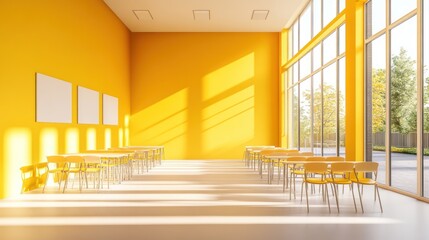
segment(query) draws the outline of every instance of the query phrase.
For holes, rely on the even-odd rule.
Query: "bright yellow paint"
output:
[[[46,156],[59,154],[58,153],[58,141],[59,143],[58,134],[58,130],[55,128],[50,128],[52,127],[48,128],[41,129],[40,136],[40,151],[39,158],[37,162],[41,162],[46,161]]]
[[[117,146],[119,139],[119,128],[124,127],[124,116],[129,115],[130,103],[129,75],[130,59],[130,32],[102,1],[75,0],[71,1],[61,0],[26,1],[18,0],[14,1],[0,1],[0,111],[1,115],[0,124],[0,199],[19,192],[21,182],[20,178],[19,167],[45,159],[44,154],[72,152],[86,149],[86,130],[92,127],[97,133],[94,148],[104,148],[104,125],[77,125],[77,86],[87,87],[119,98],[119,126],[109,126],[112,130],[112,146]],[[73,122],[69,124],[35,123],[35,75],[36,71],[73,83]]]
[[[70,128],[66,130],[66,146],[65,153],[78,153],[79,151],[79,133],[78,128]]]
[[[131,145],[164,145],[169,159],[237,159],[242,157],[243,149],[245,145],[279,145],[278,132],[279,126],[278,109],[279,97],[278,93],[279,45],[279,33],[133,33],[131,47],[131,100],[132,106],[130,124]]]
[[[111,140],[112,136],[111,137],[112,133],[110,128],[106,128],[104,132],[104,149],[108,149],[112,147],[111,144],[112,138]]]

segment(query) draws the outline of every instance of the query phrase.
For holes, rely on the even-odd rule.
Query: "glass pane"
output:
[[[345,128],[346,108],[345,99],[346,101],[346,93],[345,86],[346,82],[345,61],[345,57],[344,57],[339,60],[339,97],[338,95],[339,103],[339,147],[340,145],[339,154],[341,156],[345,156],[345,136],[346,132]]]
[[[293,32],[292,34],[293,38],[293,50],[292,54],[293,56],[298,52],[299,48],[299,36],[298,21],[296,21],[293,26],[292,28]]]
[[[337,155],[336,147],[337,141],[336,142],[337,126],[337,67],[336,62],[323,69],[323,155]]]
[[[386,0],[372,0],[367,2],[366,7],[366,36],[367,38],[385,28],[386,24]]]
[[[342,25],[339,29],[339,55],[340,55],[345,52],[345,43],[346,45],[345,38],[345,25]]]
[[[337,46],[336,41],[337,43],[336,31],[333,32],[333,33],[323,40],[323,64],[326,64],[337,56]]]
[[[313,7],[313,37],[317,35],[320,31],[321,29],[321,25],[322,21],[321,14],[322,10],[321,1],[317,0],[318,1],[312,1]]]
[[[295,83],[299,81],[299,61],[293,65],[293,78],[292,82]]]
[[[336,17],[337,13],[337,0],[323,0],[323,27],[324,27],[328,24]]]
[[[343,11],[345,8],[346,0],[339,0],[339,13]]]
[[[321,67],[321,44],[318,44],[317,46],[313,48],[313,71],[315,71]]]
[[[292,86],[293,84],[293,69],[294,68],[290,67],[287,72],[287,86],[288,88]]]
[[[302,14],[300,18],[300,49],[311,40],[312,35],[311,34],[311,4],[309,4]]]
[[[300,59],[300,80],[305,78],[305,77],[311,73],[311,50],[310,52],[305,55],[305,56]]]
[[[391,134],[391,184],[393,186],[412,193],[417,193],[417,176],[417,160],[415,152],[417,145],[417,136],[416,132],[417,128],[417,101],[416,60],[416,40],[417,32],[416,17],[413,17],[395,28],[391,32],[391,91],[390,108]]]
[[[397,20],[410,12],[415,9],[416,9],[417,4],[417,0],[405,0],[407,1],[401,0],[390,0],[391,2],[391,15],[390,20],[391,18],[391,23],[395,22]]]
[[[312,76],[313,82],[313,153],[316,155],[322,155],[322,100],[322,87],[321,76],[320,72],[319,72]]]
[[[366,75],[367,81],[367,89],[366,96],[368,104],[366,105],[368,118],[367,127],[367,161],[379,162],[379,167],[377,181],[384,184],[386,183],[386,121],[386,56],[385,35],[382,36],[369,43],[367,46],[367,57],[366,61],[367,71]]]
[[[423,142],[425,152],[424,161],[424,196],[429,197],[429,72],[428,68],[429,64],[429,2],[424,0],[424,8],[423,12],[424,18],[424,47],[423,45],[424,51],[424,62],[423,66],[425,66],[424,71],[424,144]]]
[[[298,95],[297,86],[296,86],[288,90],[288,98],[289,102],[288,107],[288,134],[289,132],[288,139],[288,148],[297,148],[298,146],[297,142],[298,138]]]
[[[311,151],[311,96],[312,98],[311,89],[311,81],[312,80],[308,79],[300,84],[300,151]]]

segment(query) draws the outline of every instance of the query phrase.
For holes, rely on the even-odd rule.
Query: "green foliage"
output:
[[[402,47],[398,56],[392,56],[391,79],[391,95],[390,99],[391,109],[391,126],[392,132],[407,133],[416,131],[417,123],[417,93],[416,78],[415,61],[408,56],[406,51]]]
[[[416,62],[410,58],[405,50],[401,47],[399,55],[393,56],[390,74],[391,81],[390,82],[390,102],[391,110],[390,115],[391,119],[391,131],[393,132],[404,133],[415,132],[417,125],[417,88],[416,71],[415,66]],[[386,100],[386,73],[384,69],[373,69],[372,76],[372,128],[373,132],[385,132]],[[429,82],[427,83],[425,94],[425,102],[428,102],[428,108],[429,106]],[[425,129],[429,129],[429,113],[425,113]]]

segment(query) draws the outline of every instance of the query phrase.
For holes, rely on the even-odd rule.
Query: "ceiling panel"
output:
[[[132,32],[280,32],[283,28],[288,27],[308,2],[308,0],[103,0]]]

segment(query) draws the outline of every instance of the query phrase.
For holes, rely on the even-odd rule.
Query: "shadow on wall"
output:
[[[132,115],[133,122],[138,122],[138,130],[135,135],[136,141],[146,143],[150,145],[168,145],[167,150],[179,157],[193,156],[197,157],[203,155],[209,158],[215,158],[225,156],[225,154],[253,139],[254,135],[254,83],[253,79],[254,65],[254,54],[251,53],[221,68],[202,77],[198,83],[180,90],[142,110]],[[196,93],[201,96],[201,100],[193,100],[191,95]]]
[[[278,33],[137,33],[132,38],[131,110],[130,133],[131,145],[165,145],[167,159],[240,159],[245,145],[278,145]]]

